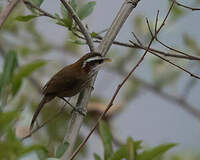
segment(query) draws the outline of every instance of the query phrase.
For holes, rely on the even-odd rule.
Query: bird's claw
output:
[[[82,115],[82,116],[86,116],[87,114],[87,113],[84,109],[78,108],[76,108],[74,107],[71,112],[71,113],[76,112]]]

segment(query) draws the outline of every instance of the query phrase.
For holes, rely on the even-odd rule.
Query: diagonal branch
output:
[[[82,33],[85,37],[86,40],[91,52],[94,52],[95,48],[93,44],[93,42],[90,35],[89,34],[87,30],[84,26],[80,19],[77,15],[76,13],[71,6],[67,0],[60,0],[61,2],[67,10],[76,23],[79,27]]]
[[[44,16],[49,17],[53,19],[55,19],[57,18],[53,15],[45,11],[39,7],[35,5],[29,1],[27,0],[23,0],[24,4],[29,7],[32,8],[33,8],[39,11],[40,12],[40,16]]]
[[[128,17],[132,11],[137,5],[139,1],[140,0],[135,0],[129,1],[131,0],[125,0],[125,1],[120,9],[120,10],[117,15],[108,31],[98,47],[97,52],[99,52],[103,55],[105,55],[109,49],[112,43],[122,26],[125,22]],[[79,130],[83,120],[83,117],[74,112],[72,115],[72,117],[70,123],[71,124],[68,129],[69,132],[68,133],[65,138],[65,141],[69,142],[69,146],[65,153],[64,154],[61,159],[64,160],[68,159],[71,157],[75,141],[77,136],[79,132]],[[87,105],[91,94],[91,88],[87,88],[82,92],[80,93],[78,101],[76,106],[83,109],[87,109]],[[95,81],[96,77],[96,76],[92,79],[91,85],[92,87]]]
[[[192,115],[192,116],[196,118],[200,121],[200,110],[195,107],[197,106],[192,106],[194,105],[188,103],[185,99],[185,97],[177,97],[167,93],[161,90],[157,89],[157,87],[156,86],[152,84],[147,82],[140,78],[132,75],[130,78],[131,80],[135,79],[138,83],[140,83],[143,88],[150,91],[155,94],[164,99],[177,104],[177,105],[188,113]],[[125,76],[129,73],[126,70],[122,69],[123,70],[118,70],[117,69],[117,73],[119,73],[123,76]],[[109,68],[113,71],[116,71],[113,67]],[[188,91],[188,88],[191,87],[191,86],[188,87],[187,86],[185,90]],[[191,80],[195,80],[197,79],[193,79]],[[192,84],[194,84],[193,82]]]
[[[152,48],[150,48],[148,52],[153,53],[151,52],[156,52],[156,53],[167,57],[171,57],[183,59],[194,60],[198,60],[199,62],[200,58],[199,57],[193,56],[186,53],[182,51],[180,51],[171,47],[167,46],[164,47],[169,48],[167,49],[171,50],[178,53],[182,54],[184,55],[174,54],[168,53],[163,51]],[[139,44],[132,42],[134,41],[129,41],[132,43],[130,44],[114,40],[113,43],[115,45],[131,48],[140,49],[146,50],[148,48],[144,46],[143,46],[141,42],[135,34],[136,33],[132,32],[133,35],[138,43]],[[99,35],[93,38],[96,39],[92,41],[96,43],[101,43],[101,41],[103,38]],[[86,39],[77,33],[73,31],[71,32],[77,37],[84,40]],[[157,41],[157,38],[156,39]]]
[[[13,0],[11,1],[10,1],[8,5],[3,9],[0,15],[0,30],[2,26],[12,11],[16,6],[20,0]]]
[[[196,8],[188,6],[185,5],[176,1],[175,0],[175,4],[181,7],[192,10],[193,11],[199,11],[200,9],[200,8]]]
[[[174,0],[171,5],[161,25],[152,37],[151,41],[150,41],[148,46],[143,55],[138,62],[131,70],[128,74],[118,86],[105,110],[100,116],[96,122],[94,126],[85,139],[79,146],[76,150],[72,155],[70,159],[71,160],[73,160],[78,153],[79,153],[81,149],[86,143],[92,134],[95,130],[97,128],[98,124],[103,117],[105,116],[108,111],[112,106],[114,101],[120,90],[132,74],[136,69],[142,62],[144,58],[148,52],[149,49],[152,43],[156,37],[157,35],[164,25],[174,4],[175,0]]]

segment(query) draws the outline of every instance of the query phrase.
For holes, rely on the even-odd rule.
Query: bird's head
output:
[[[77,61],[81,63],[81,68],[85,71],[90,72],[88,73],[93,72],[99,71],[98,70],[102,65],[105,62],[111,62],[111,59],[109,58],[103,57],[100,53],[94,52],[96,53],[89,53],[80,58],[80,59]]]

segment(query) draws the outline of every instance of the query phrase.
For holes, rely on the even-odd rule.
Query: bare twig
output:
[[[0,28],[1,28],[4,22],[5,22],[9,15],[16,6],[20,0],[11,0],[7,6],[3,9],[0,15]]]
[[[178,53],[180,53],[184,55],[185,56],[175,54],[171,54],[167,53],[154,49],[151,48],[147,51],[149,52],[165,61],[171,64],[187,73],[191,76],[195,78],[200,79],[200,76],[197,75],[192,73],[191,72],[176,64],[165,58],[157,54],[160,54],[166,56],[178,58],[180,58],[192,60],[200,60],[200,58],[193,56],[190,55],[181,51],[177,50],[166,45],[157,39],[157,37],[154,39],[157,41],[167,48]],[[114,44],[126,47],[135,48],[139,48],[145,50],[148,48],[143,45],[141,45],[141,42],[135,34],[133,32],[133,34],[135,38],[139,44],[135,43],[132,41],[131,40],[129,41],[132,45],[116,41],[113,42],[113,44]],[[153,36],[153,33],[152,33],[147,17],[146,20],[151,36]],[[85,39],[77,34],[74,34],[78,37],[83,39]],[[101,41],[93,41],[98,43]],[[156,18],[156,23],[158,20],[158,18]],[[103,39],[100,37],[98,37],[98,39]]]
[[[105,110],[100,116],[96,122],[94,126],[91,131],[90,131],[88,135],[84,140],[79,146],[76,150],[72,155],[70,159],[71,160],[73,160],[75,157],[79,152],[84,145],[85,145],[89,138],[97,127],[99,122],[105,115],[112,106],[115,99],[123,85],[124,85],[129,78],[136,69],[142,62],[145,56],[148,52],[148,50],[150,47],[153,41],[163,26],[164,26],[165,22],[166,21],[173,6],[175,1],[173,1],[161,25],[158,30],[157,30],[149,43],[149,44],[143,55],[138,62],[131,70],[128,74],[118,86]]]
[[[187,6],[183,4],[176,1],[175,0],[175,4],[176,4],[181,7],[192,10],[193,11],[199,11],[200,9],[200,8],[196,8]]]
[[[180,69],[188,74],[192,77],[199,79],[200,79],[200,76],[196,75],[197,74],[192,73],[184,68],[178,65],[173,62],[172,62],[169,60],[161,56],[154,52],[149,52],[151,53],[155,56],[156,56],[165,61]],[[131,43],[133,42],[131,41],[130,41]]]
[[[167,45],[162,42],[157,38],[156,37],[156,41],[159,43],[163,46],[170,50],[178,53],[189,57],[194,58],[194,56],[188,54],[173,48]],[[200,58],[197,59],[200,60]],[[197,58],[196,56],[195,58]]]
[[[152,48],[150,48],[149,51],[150,53],[155,52],[164,56],[169,57],[179,58],[183,59],[194,60],[200,60],[200,58],[199,57],[191,56],[189,54],[182,52],[187,56],[183,56],[178,54],[172,54],[162,51]],[[133,35],[138,43],[139,44],[132,42],[134,41],[130,41],[131,43],[132,44],[125,43],[118,41],[113,41],[114,46],[115,45],[131,48],[141,49],[146,50],[147,47],[146,47],[142,45],[141,46],[141,42],[138,38],[134,32],[132,32]],[[97,39],[92,41],[96,43],[101,43],[101,40],[104,39],[100,36],[98,36],[93,39]],[[72,31],[74,35],[81,39],[85,40],[85,38],[81,36],[77,33],[73,31]],[[183,51],[179,51],[178,50],[176,51],[181,52]]]
[[[188,103],[185,98],[181,96],[182,97],[177,97],[169,94],[159,89],[154,85],[138,77],[132,75],[129,79],[132,80],[134,79],[137,82],[145,89],[148,90],[164,99],[174,103],[178,104],[178,106],[186,111],[186,112],[191,114],[191,115],[199,120],[200,120],[200,110],[196,109],[196,107],[191,104]],[[115,71],[123,76],[125,76],[129,73],[123,69],[122,70],[118,70],[116,71],[114,67],[111,67],[112,71]],[[192,83],[195,80],[197,79],[192,79]]]
[[[40,16],[45,16],[49,17],[53,19],[55,19],[57,18],[53,15],[47,12],[39,7],[38,7],[29,1],[27,0],[23,0],[24,4],[31,8],[33,8],[39,11],[40,12]]]
[[[142,43],[133,31],[132,33],[134,37],[138,43],[138,44],[142,46]]]
[[[157,12],[155,25],[154,32],[158,31],[157,30],[158,21],[159,15],[159,9]]]
[[[60,0],[71,16],[79,27],[82,33],[85,37],[86,40],[91,52],[94,52],[95,50],[95,46],[94,48],[93,42],[90,35],[89,34],[87,30],[83,24],[80,19],[77,15],[76,13],[71,6],[67,0]]]
[[[146,20],[146,24],[147,22],[148,29],[152,37],[153,37],[153,31],[152,33],[151,28],[147,17],[145,18]],[[157,19],[156,18],[156,20],[157,20]],[[157,21],[156,22],[157,24]],[[156,32],[155,31],[155,33],[156,33]]]

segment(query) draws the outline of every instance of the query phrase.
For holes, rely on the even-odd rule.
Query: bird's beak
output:
[[[104,62],[112,62],[112,59],[110,58],[103,57],[102,60],[103,58]]]

